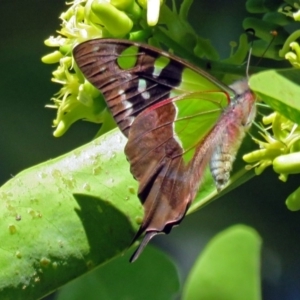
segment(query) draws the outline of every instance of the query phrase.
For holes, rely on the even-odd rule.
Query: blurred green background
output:
[[[66,8],[64,0],[1,0],[0,5],[1,16],[0,21],[1,40],[0,45],[0,86],[1,100],[0,119],[1,125],[0,182],[3,183],[23,169],[60,155],[91,140],[99,127],[87,122],[78,122],[61,138],[53,138],[51,127],[56,111],[45,108],[53,94],[58,91],[59,85],[50,82],[51,74],[55,66],[42,64],[40,58],[51,51],[42,42],[51,35],[55,35],[60,23],[58,16]],[[207,242],[213,235],[232,224],[243,223],[254,227],[263,238],[263,260],[262,271],[264,299],[300,299],[300,212],[289,212],[284,204],[286,197],[299,186],[299,176],[290,177],[288,183],[282,183],[271,170],[267,170],[263,175],[255,178],[224,197],[186,218],[179,227],[175,228],[170,236],[160,236],[153,241],[172,255],[177,262],[183,279],[191,267],[195,258]],[[194,1],[190,15],[191,22],[201,36],[211,39],[218,50],[225,58],[229,51],[228,41],[236,39],[243,30],[241,24],[246,13],[244,1],[236,0],[226,6],[226,1]]]
[[[44,40],[51,35],[55,35],[61,22],[58,18],[61,12],[66,9],[65,1],[39,0],[13,1],[1,0],[0,7],[2,15],[0,22],[1,39],[0,48],[0,65],[1,108],[0,112],[1,128],[1,165],[0,182],[3,183],[18,172],[33,165],[62,154],[92,139],[98,129],[98,125],[82,122],[75,125],[63,138],[57,139],[52,136],[52,121],[55,117],[56,110],[45,108],[45,104],[51,104],[50,99],[58,90],[60,86],[51,82],[51,72],[55,70],[56,65],[46,65],[41,62],[41,56],[55,50],[44,45]]]

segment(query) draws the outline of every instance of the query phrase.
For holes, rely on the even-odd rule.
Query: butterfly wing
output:
[[[210,133],[224,109],[235,94],[232,90],[201,70],[176,57],[146,45],[137,44],[128,41],[109,39],[99,39],[86,42],[77,46],[74,50],[74,57],[77,64],[87,79],[102,92],[111,111],[119,127],[128,138],[125,153],[131,165],[131,172],[139,183],[138,195],[145,209],[145,214],[143,222],[135,237],[136,240],[142,233],[147,231],[143,241],[131,260],[135,260],[149,240],[156,234],[160,232],[168,233],[174,225],[179,223],[184,216],[199,187],[204,169],[208,162],[215,143]]]
[[[165,99],[171,98],[187,92],[202,91],[224,91],[230,96],[234,95],[232,90],[202,70],[196,68],[182,60],[165,52],[159,52],[159,50],[149,46],[130,42],[125,40],[105,39],[94,39],[78,45],[73,52],[76,63],[88,80],[101,91],[121,131],[127,136],[131,125],[138,114],[148,107]]]

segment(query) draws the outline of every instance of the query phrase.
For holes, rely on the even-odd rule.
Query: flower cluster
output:
[[[262,173],[266,167],[273,165],[274,171],[279,174],[279,179],[285,182],[288,178],[288,174],[296,174],[300,173],[300,132],[299,125],[291,120],[298,120],[295,116],[299,114],[294,104],[296,93],[282,90],[282,94],[288,94],[286,98],[289,101],[278,101],[279,97],[275,99],[268,96],[261,95],[262,100],[265,100],[269,105],[275,109],[275,112],[263,118],[262,122],[264,126],[260,133],[264,140],[252,138],[258,144],[260,149],[247,154],[243,158],[247,163],[252,164],[247,168],[255,168],[255,173],[258,175]],[[261,4],[264,2],[246,1],[256,6],[256,10],[252,7],[250,10],[262,13],[263,17],[259,21],[260,28],[264,28],[264,26],[269,26],[269,29],[274,29],[281,34],[275,37],[274,42],[277,58],[286,58],[294,68],[300,68],[300,48],[297,40],[300,36],[300,30],[293,31],[292,33],[288,33],[286,27],[300,21],[300,3],[288,0],[278,7],[271,2],[265,3],[268,7]],[[294,192],[288,199],[295,201]],[[300,197],[298,197],[298,205],[300,210]],[[287,205],[291,208],[289,204],[291,200],[287,200]],[[275,25],[278,27],[271,27],[271,24]],[[273,87],[267,86],[268,90]],[[284,83],[281,87],[284,88]],[[297,206],[291,205],[295,208]]]
[[[299,68],[300,68],[300,49],[299,45],[296,41],[300,36],[300,30],[295,30],[297,31],[292,32],[286,40],[282,48],[279,52],[280,57],[285,57],[294,67]],[[299,22],[300,20],[300,3],[289,1],[290,3],[283,5],[278,11],[285,16],[290,20],[293,22]]]
[[[260,132],[264,140],[253,138],[254,141],[258,144],[260,149],[252,152],[243,156],[243,159],[248,163],[256,163],[250,167],[255,167],[255,171],[257,175],[261,174],[267,166],[273,165],[274,171],[281,175],[279,177],[281,181],[286,181],[289,174],[300,173],[300,155],[299,151],[300,147],[300,129],[298,125],[276,112],[275,112],[267,116],[262,119],[264,125],[269,127]],[[299,162],[296,165],[295,162]]]
[[[56,128],[54,132],[54,136],[58,137],[64,134],[71,125],[78,120],[82,119],[97,123],[102,123],[105,117],[106,106],[101,93],[88,82],[86,80],[75,65],[72,56],[72,50],[77,44],[87,40],[103,37],[108,37],[123,38],[131,32],[134,26],[140,30],[143,28],[138,25],[147,11],[147,17],[149,26],[155,25],[158,21],[160,5],[162,4],[160,0],[141,0],[137,2],[133,0],[116,0],[112,1],[98,0],[75,0],[71,4],[68,10],[60,15],[62,21],[61,28],[58,32],[59,35],[55,37],[52,36],[44,42],[48,47],[55,47],[59,49],[43,57],[42,62],[50,64],[55,63],[59,63],[58,69],[54,71],[52,81],[62,85],[61,89],[52,99],[55,104],[47,106],[51,108],[58,108],[57,116],[53,123]]]

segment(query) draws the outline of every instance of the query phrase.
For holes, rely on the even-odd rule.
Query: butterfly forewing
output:
[[[233,96],[233,91],[221,83],[208,77],[209,75],[201,70],[193,67],[185,62],[174,57],[165,52],[161,53],[156,49],[152,47],[121,40],[105,39],[96,39],[78,45],[73,52],[76,63],[88,80],[102,92],[111,111],[116,121],[123,133],[127,136],[131,125],[137,115],[145,109],[165,99],[185,93],[197,91],[219,91],[226,92],[229,96]]]

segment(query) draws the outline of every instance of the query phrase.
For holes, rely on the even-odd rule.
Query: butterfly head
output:
[[[230,88],[234,90],[237,96],[242,95],[250,91],[250,89],[248,83],[248,79],[245,78],[237,81],[236,81],[230,85]]]

